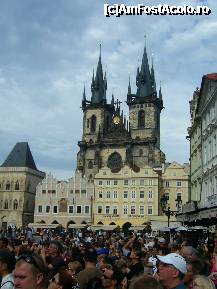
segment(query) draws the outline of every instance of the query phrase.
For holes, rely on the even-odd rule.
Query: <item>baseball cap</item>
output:
[[[166,240],[165,239],[161,237],[161,238],[158,239],[158,242],[161,243],[166,243]]]
[[[172,265],[182,273],[185,274],[187,273],[187,268],[185,259],[180,255],[175,253],[170,253],[170,254],[163,256],[157,255],[157,257],[159,260],[159,261],[163,263]]]

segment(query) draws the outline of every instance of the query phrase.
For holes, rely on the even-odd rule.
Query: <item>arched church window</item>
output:
[[[19,190],[19,183],[20,182],[16,181],[15,186],[15,190]]]
[[[5,200],[4,207],[4,209],[8,209],[9,208],[8,201],[9,200]]]
[[[87,128],[89,128],[89,119],[87,119]]]
[[[10,190],[10,183],[9,180],[6,184],[6,190]]]
[[[94,114],[91,118],[91,131],[93,134],[96,130],[96,117]]]
[[[13,206],[14,211],[15,210],[19,209],[18,208],[18,202],[15,198]]]
[[[141,128],[145,127],[145,111],[144,110],[140,110],[138,113],[138,127],[140,128],[143,127]]]
[[[139,155],[142,156],[143,154],[143,149],[139,149]]]
[[[90,160],[88,163],[88,169],[92,169],[93,167],[93,162]]]

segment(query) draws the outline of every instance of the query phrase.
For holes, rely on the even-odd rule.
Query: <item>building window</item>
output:
[[[89,214],[90,210],[90,207],[89,206],[85,206],[85,214]]]
[[[6,184],[6,190],[10,190],[10,183],[9,180]]]
[[[144,206],[142,204],[140,207],[140,215],[144,215]]]
[[[43,212],[42,207],[42,205],[39,205],[38,208],[38,213],[42,213]]]
[[[138,128],[144,128],[145,126],[145,114],[144,110],[140,110],[138,113]]]
[[[132,185],[135,186],[136,184],[136,180],[134,179],[132,179]]]
[[[16,181],[15,186],[15,190],[19,190],[19,183],[20,182]]]
[[[9,200],[5,200],[4,207],[4,209],[8,209],[9,208],[8,201]]]
[[[169,193],[167,192],[165,192],[164,195],[167,201],[169,201]]]
[[[118,192],[116,191],[115,190],[113,195],[114,199],[117,199],[118,197]]]
[[[128,179],[126,179],[125,178],[124,183],[125,186],[128,185]]]
[[[107,180],[106,183],[107,186],[110,186],[111,183],[110,180]]]
[[[109,199],[110,199],[110,191],[107,191],[106,194],[106,198]]]
[[[94,114],[91,118],[91,131],[93,134],[96,130],[96,117]]]
[[[153,198],[153,194],[152,191],[148,191],[148,198],[151,199]]]
[[[74,206],[69,206],[69,213],[72,214],[73,214],[74,210]]]
[[[171,186],[170,185],[169,181],[166,181],[165,185],[167,188]]]
[[[110,206],[108,205],[107,204],[105,212],[107,215],[110,214]]]
[[[144,173],[146,175],[148,175],[148,170],[145,170]]]
[[[100,204],[98,207],[98,214],[102,214],[102,206]]]
[[[118,184],[118,180],[114,180],[114,186],[117,186]]]
[[[128,207],[129,206],[125,205],[123,207],[123,213],[124,215],[128,215]]]
[[[98,198],[101,199],[102,199],[102,191],[99,191],[98,194]]]
[[[90,160],[88,163],[88,169],[92,169],[93,167],[93,162]]]
[[[58,213],[58,208],[55,204],[55,206],[53,206],[53,213],[56,214]]]
[[[136,207],[135,206],[131,206],[131,215],[135,215],[136,211]]]
[[[15,210],[19,209],[18,208],[18,202],[15,198],[13,206],[14,211]]]
[[[177,181],[177,187],[181,187],[181,181]]]
[[[98,182],[99,186],[102,186],[102,180],[99,180]]]
[[[147,213],[148,215],[152,215],[153,213],[153,206],[152,205],[148,205]]]
[[[46,194],[46,190],[42,190],[42,194]]]
[[[131,199],[135,199],[136,197],[136,191],[132,191],[131,194]]]
[[[173,176],[176,176],[176,172],[173,172]]]
[[[116,204],[113,208],[113,215],[117,215],[118,213],[118,206]]]
[[[81,214],[82,212],[82,206],[77,206],[76,208],[76,212],[77,214]]]
[[[144,179],[140,179],[140,185],[143,186],[144,186]]]
[[[143,154],[143,149],[139,149],[139,156],[142,156]]]
[[[126,199],[128,198],[128,191],[124,191],[124,197],[123,195],[124,199]]]
[[[52,194],[56,194],[56,190],[52,190]],[[71,192],[70,191],[70,193],[71,193]]]
[[[50,213],[50,206],[48,205],[46,205],[46,213]]]
[[[148,180],[148,185],[151,186],[152,186],[153,182],[152,180]]]
[[[144,194],[145,196],[144,192],[145,191],[140,191],[140,199],[144,199]]]

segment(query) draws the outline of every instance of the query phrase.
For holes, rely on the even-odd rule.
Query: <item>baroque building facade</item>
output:
[[[45,177],[45,174],[37,169],[28,144],[27,142],[21,142],[16,144],[0,168],[0,215],[1,225],[3,229],[7,228],[9,226],[27,226],[29,222],[33,222],[36,187],[39,182]]]
[[[110,104],[107,101],[106,95],[107,85],[107,78],[102,69],[101,54],[100,54],[96,71],[96,75],[93,73],[91,88],[92,95],[91,100],[87,100],[85,89],[84,90],[82,103],[83,117],[83,130],[82,139],[78,144],[80,148],[77,157],[77,171],[79,171],[89,179],[93,179],[102,167],[108,167],[114,172],[118,171],[126,165],[135,170],[138,171],[148,165],[152,167],[160,166],[165,160],[165,155],[160,149],[160,114],[163,107],[163,103],[161,89],[157,94],[154,70],[153,65],[149,68],[147,53],[145,47],[141,67],[137,69],[136,81],[137,91],[135,94],[131,93],[131,84],[128,85],[128,93],[126,98],[126,102],[129,108],[129,123],[125,118],[121,109],[119,100],[115,101],[113,96]]]
[[[179,216],[179,220],[191,224],[203,224],[206,226],[217,224],[216,214],[217,202],[217,124],[217,74],[215,73],[203,75],[200,91],[198,89],[194,92],[193,99],[190,103],[192,122],[192,126],[188,129],[189,133],[191,153],[190,157],[191,163],[191,187],[190,202],[183,207],[183,214]]]
[[[93,205],[94,189],[94,185],[84,177],[82,177],[81,173],[77,173],[67,181],[59,181],[50,174],[39,183],[36,190],[36,198],[34,218],[34,224],[29,225],[36,228],[41,226],[39,224],[43,227],[53,227],[49,225],[56,224],[61,225],[66,228],[75,227],[75,228],[79,225],[91,224],[93,220]]]

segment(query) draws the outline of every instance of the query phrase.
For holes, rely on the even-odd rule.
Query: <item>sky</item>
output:
[[[166,155],[166,161],[184,163],[189,161],[189,143],[186,139],[187,129],[190,125],[189,102],[196,87],[200,87],[202,76],[209,73],[217,72],[217,9],[216,0],[143,0],[139,1],[73,0],[0,0],[0,33],[1,37],[0,52],[0,165],[4,161],[16,142],[28,141],[31,150],[38,169],[46,172],[50,172],[59,179],[66,179],[73,175],[76,167],[76,156],[79,148],[77,142],[82,138],[82,115],[81,104],[84,85],[85,83],[87,99],[91,98],[91,92],[90,88],[93,69],[96,69],[99,55],[99,44],[102,44],[102,58],[103,70],[106,70],[108,83],[107,99],[110,103],[112,93],[121,101],[125,114],[128,115],[128,107],[125,103],[126,99],[129,75],[131,80],[132,93],[136,93],[136,70],[141,63],[144,46],[146,45],[150,65],[153,57],[156,81],[158,90],[161,82],[165,110],[161,111],[161,148]],[[177,5],[189,4],[194,6],[199,5],[207,5],[212,11],[210,15],[202,16],[128,15],[104,17],[104,4],[122,3],[126,5],[156,5],[162,3]]]

